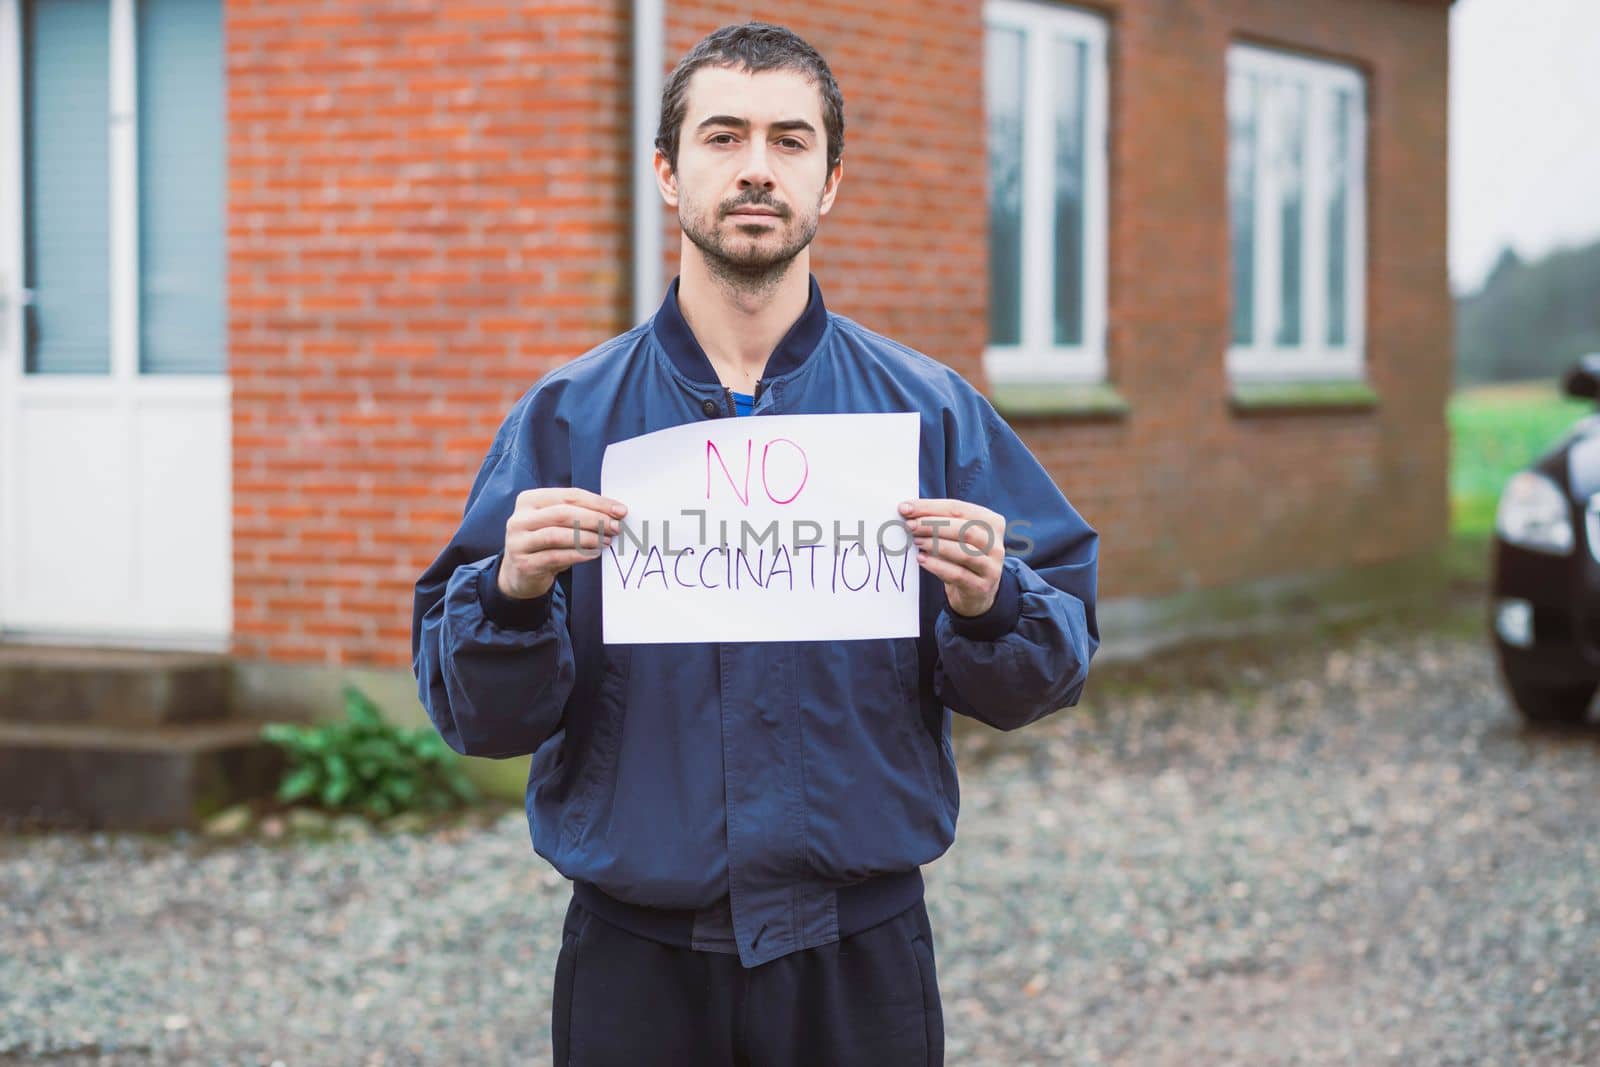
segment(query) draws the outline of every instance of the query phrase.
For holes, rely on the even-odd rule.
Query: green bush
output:
[[[264,726],[263,737],[286,753],[288,764],[276,794],[285,803],[316,806],[335,811],[352,811],[382,818],[404,811],[439,812],[476,801],[478,793],[463,773],[454,754],[431,727],[399,728],[388,722],[369,698],[352,685],[344,686],[346,720],[310,726],[276,723]]]

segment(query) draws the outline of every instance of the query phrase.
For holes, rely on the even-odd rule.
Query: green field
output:
[[[1496,502],[1507,479],[1555,443],[1569,426],[1596,409],[1594,403],[1563,397],[1552,380],[1525,383],[1510,383],[1476,387],[1456,392],[1449,401],[1447,415],[1451,433],[1450,491],[1453,533],[1457,539],[1480,540],[1492,534]]]

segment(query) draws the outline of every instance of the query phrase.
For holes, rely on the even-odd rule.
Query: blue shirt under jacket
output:
[[[919,496],[966,499],[1008,519],[1005,573],[992,610],[971,619],[949,611],[942,584],[923,572],[919,638],[608,646],[601,639],[600,559],[578,563],[537,600],[511,601],[495,583],[507,522],[520,491],[541,486],[580,486],[597,492],[606,444],[683,423],[734,414],[733,402],[677,308],[677,279],[653,318],[548,374],[520,397],[500,426],[473,482],[458,531],[415,584],[411,653],[421,701],[441,736],[459,753],[496,758],[532,754],[526,801],[533,848],[563,875],[619,901],[663,909],[729,907],[740,960],[748,967],[839,939],[842,915],[861,914],[859,886],[919,868],[944,853],[954,838],[960,791],[950,740],[952,711],[1009,731],[1078,701],[1099,639],[1095,613],[1098,537],[989,402],[951,368],[827,310],[814,276],[807,308],[774,351],[755,390],[752,415],[847,412],[920,413]]]

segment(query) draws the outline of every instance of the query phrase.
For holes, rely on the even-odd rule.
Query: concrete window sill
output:
[[[1328,412],[1357,412],[1377,409],[1379,399],[1377,393],[1366,383],[1358,381],[1306,381],[1302,382],[1236,382],[1232,384],[1229,399],[1230,408],[1238,415],[1286,414]]]
[[[992,384],[990,399],[997,410],[1008,418],[1047,418],[1074,421],[1116,420],[1126,417],[1131,408],[1125,398],[1109,383],[1005,382]]]

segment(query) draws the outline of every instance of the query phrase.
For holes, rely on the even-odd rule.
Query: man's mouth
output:
[[[779,218],[779,213],[775,210],[769,208],[751,207],[736,208],[731,214],[735,218]]]

